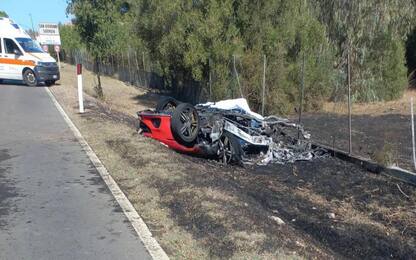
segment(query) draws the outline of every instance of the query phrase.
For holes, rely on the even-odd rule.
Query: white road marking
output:
[[[75,125],[63,109],[49,89],[45,87],[46,91],[52,100],[57,109],[63,117],[69,127],[95,167],[118,203],[146,248],[153,259],[170,259],[160,245],[152,235],[149,229],[128,199],[111,176],[107,170]]]

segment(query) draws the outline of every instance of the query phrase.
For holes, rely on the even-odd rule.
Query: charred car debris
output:
[[[170,96],[161,100],[157,105],[155,110],[145,110],[137,113],[139,121],[138,128],[139,133],[157,140],[169,147],[180,152],[194,154],[217,159],[226,164],[250,164],[265,165],[271,163],[292,163],[296,161],[311,160],[318,157],[323,157],[328,154],[324,149],[313,148],[309,140],[311,135],[305,131],[301,125],[293,123],[286,119],[275,116],[264,117],[251,111],[246,100],[242,98],[221,101],[213,103],[211,102],[194,106],[187,103],[182,103]]]

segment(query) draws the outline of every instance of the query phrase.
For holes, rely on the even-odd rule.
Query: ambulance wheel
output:
[[[24,71],[23,76],[24,83],[28,85],[29,86],[37,86],[38,83],[36,77],[35,73],[30,69],[28,69]]]
[[[45,80],[45,85],[49,87],[50,86],[54,85],[56,81],[54,80],[47,80],[46,82]]]

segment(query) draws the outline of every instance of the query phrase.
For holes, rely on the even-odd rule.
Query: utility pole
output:
[[[33,37],[34,38],[36,38],[34,27],[32,15],[30,12],[29,15],[31,22]]]

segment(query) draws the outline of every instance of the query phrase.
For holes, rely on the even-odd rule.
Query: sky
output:
[[[66,0],[0,0],[0,10],[5,11],[14,22],[20,25],[25,29],[31,29],[32,25],[30,15],[32,16],[34,29],[37,31],[38,29],[38,25],[40,22],[63,23],[69,22],[71,18],[66,16],[66,12],[67,2]]]

